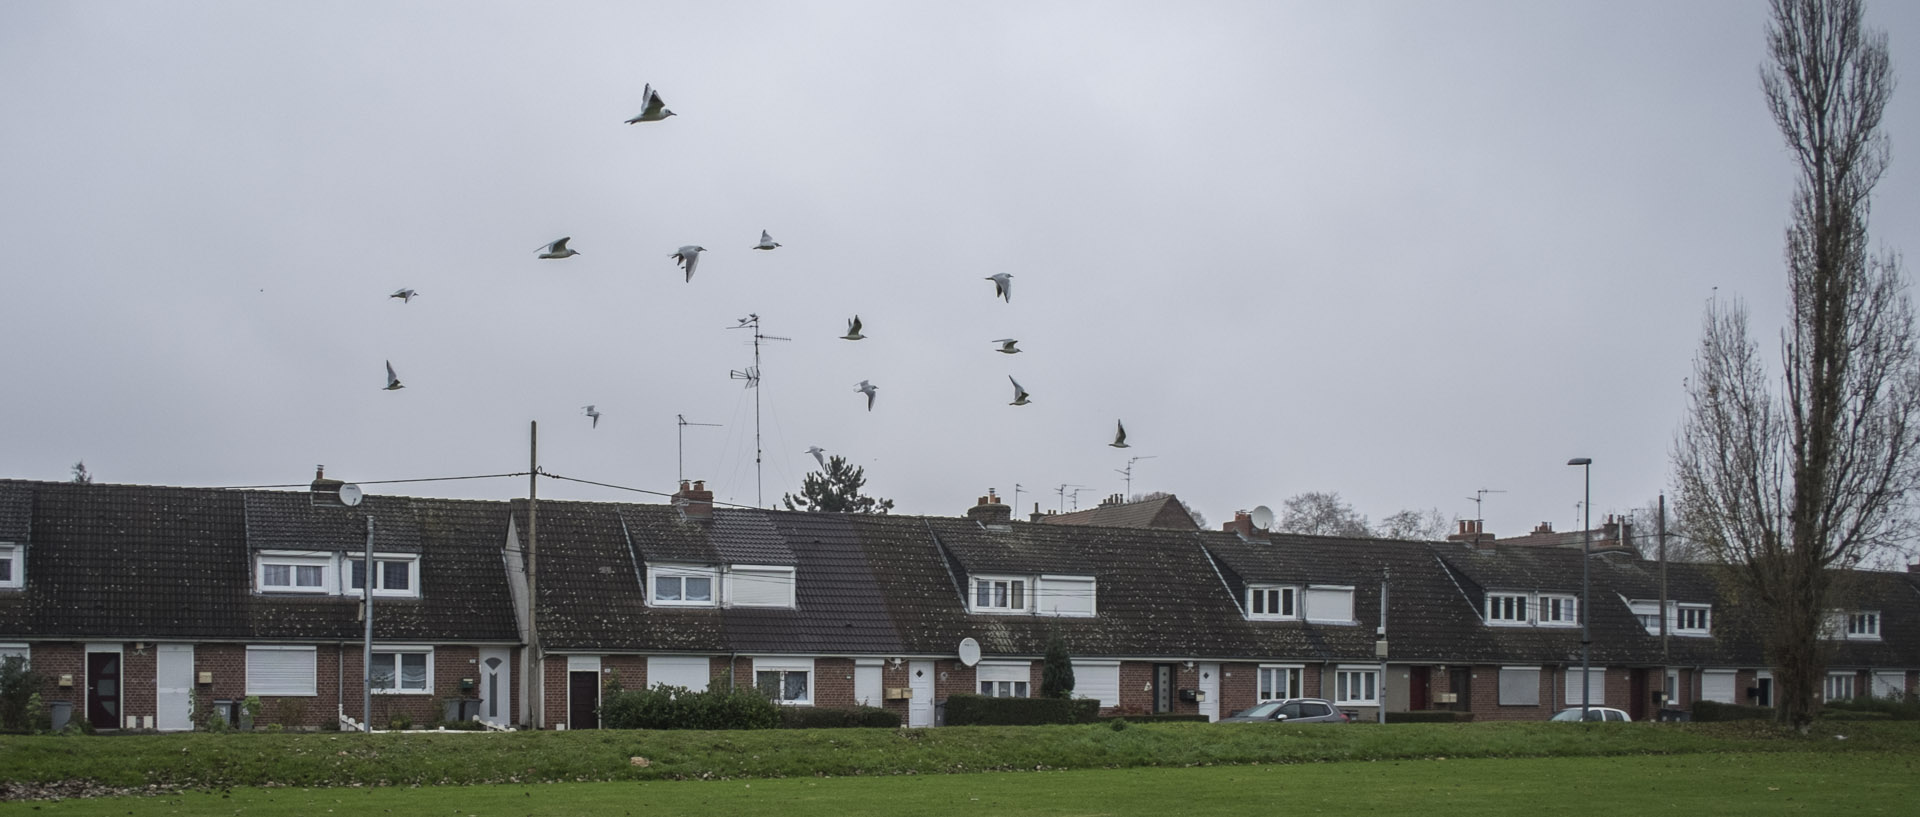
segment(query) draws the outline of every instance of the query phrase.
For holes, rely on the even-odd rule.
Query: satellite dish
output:
[[[977,664],[981,657],[981,649],[979,643],[969,636],[961,641],[958,648],[958,655],[963,665],[971,667]]]
[[[338,490],[338,497],[342,505],[350,507],[357,506],[363,498],[363,491],[355,484],[347,483],[340,486]]]
[[[1274,520],[1274,515],[1272,510],[1268,507],[1264,505],[1259,505],[1250,514],[1252,523],[1258,528],[1263,529],[1270,529]]]

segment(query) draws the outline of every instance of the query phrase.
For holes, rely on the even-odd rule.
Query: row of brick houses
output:
[[[1591,557],[1590,605],[1580,605],[1580,549],[1502,544],[1474,529],[1448,542],[1364,540],[1267,533],[1241,515],[1215,532],[1184,525],[1162,505],[1116,511],[1133,522],[1059,517],[1017,522],[995,496],[983,497],[961,517],[866,516],[717,508],[702,484],[683,484],[672,503],[498,502],[376,496],[353,508],[337,502],[338,483],[318,478],[309,493],[0,481],[0,655],[27,656],[50,701],[63,701],[99,728],[176,730],[203,727],[217,703],[259,698],[259,721],[309,727],[362,718],[363,582],[374,583],[373,724],[442,719],[452,699],[496,726],[592,728],[606,686],[750,684],[793,706],[885,706],[916,727],[936,724],[940,702],[955,693],[1037,695],[1042,652],[1057,633],[1072,653],[1079,696],[1098,698],[1107,712],[1224,715],[1276,696],[1324,697],[1359,713],[1449,708],[1489,719],[1540,719],[1582,700],[1580,622],[1593,631],[1590,701],[1643,717],[1703,700],[1769,705],[1773,689],[1758,646],[1701,565],[1644,561],[1630,547],[1602,546]],[[1847,574],[1847,607],[1833,611],[1832,656],[1823,698],[1912,694],[1920,680],[1920,575],[1864,571]],[[537,555],[526,536],[537,514]]]

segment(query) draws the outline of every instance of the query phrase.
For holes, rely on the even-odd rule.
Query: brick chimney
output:
[[[339,497],[340,489],[344,482],[340,480],[324,478],[324,465],[316,465],[316,475],[310,487],[310,503],[317,506],[337,506],[341,505]]]
[[[701,521],[710,521],[713,517],[713,493],[705,488],[703,480],[688,481],[682,480],[678,491],[672,496],[672,501],[684,520]]]
[[[1555,533],[1550,522],[1543,521],[1536,526],[1532,531],[1532,535],[1545,535]]]
[[[1012,509],[1003,503],[991,488],[989,494],[978,498],[976,505],[966,511],[966,517],[990,528],[1010,529]]]
[[[1459,520],[1458,525],[1458,531],[1447,536],[1447,541],[1467,543],[1477,549],[1493,549],[1495,545],[1495,537],[1483,531],[1483,520]]]
[[[1910,573],[1920,574],[1920,563],[1916,563],[1907,565],[1907,571]]]
[[[1043,513],[1040,509],[1039,503],[1035,502],[1033,511],[1028,520],[1034,523],[1040,523],[1048,514]]]
[[[1222,531],[1237,533],[1243,540],[1252,540],[1254,532],[1254,526],[1250,514],[1245,511],[1236,511],[1232,521],[1222,523]]]

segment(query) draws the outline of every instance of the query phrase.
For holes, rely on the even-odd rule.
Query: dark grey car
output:
[[[1349,717],[1330,702],[1324,699],[1296,698],[1264,702],[1248,709],[1237,712],[1233,716],[1220,719],[1220,723],[1246,723],[1269,722],[1302,723],[1349,723]]]

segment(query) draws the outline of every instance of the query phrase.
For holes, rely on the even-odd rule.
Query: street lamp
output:
[[[1568,466],[1579,466],[1583,468],[1585,487],[1582,509],[1583,513],[1582,587],[1580,608],[1582,659],[1582,712],[1581,719],[1584,723],[1590,715],[1590,646],[1591,642],[1589,620],[1589,571],[1591,536],[1591,512],[1590,507],[1592,458],[1578,457],[1568,460]]]

